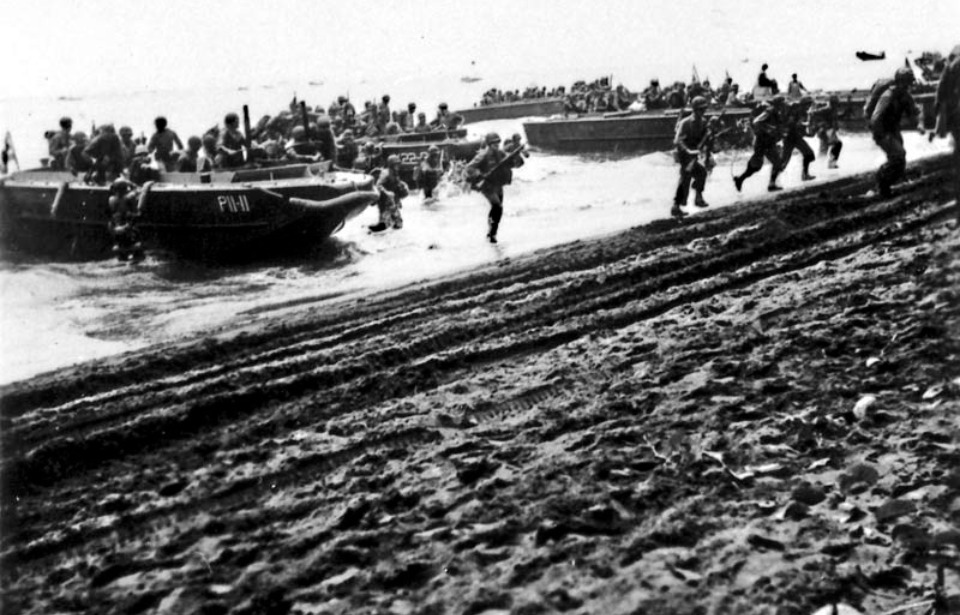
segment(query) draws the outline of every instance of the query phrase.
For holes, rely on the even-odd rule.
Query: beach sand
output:
[[[3,612],[194,613],[764,613],[805,614],[839,601],[873,614],[916,603],[902,613],[922,613],[934,597],[938,566],[945,564],[944,595],[960,592],[957,553],[960,546],[960,231],[956,230],[946,156],[911,163],[908,180],[887,200],[871,194],[872,176],[861,175],[698,215],[685,222],[657,221],[602,240],[579,241],[441,279],[317,306],[308,304],[249,324],[86,363],[1,388]]]

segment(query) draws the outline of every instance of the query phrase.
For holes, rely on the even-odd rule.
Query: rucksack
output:
[[[885,78],[877,81],[872,88],[867,102],[864,107],[864,116],[869,121],[872,117],[874,111],[882,94],[894,84],[894,79],[890,78]]]

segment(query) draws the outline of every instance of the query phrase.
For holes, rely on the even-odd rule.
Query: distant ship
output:
[[[481,77],[469,76],[463,76],[462,78],[461,76],[461,81],[465,83],[471,83],[479,81],[483,79]]]
[[[83,99],[79,97],[67,96],[60,96],[59,95],[58,100],[63,101],[79,101]]]
[[[310,81],[307,83],[311,86],[322,86],[324,82],[320,81]]]
[[[881,60],[885,59],[885,51],[883,51],[879,54],[874,54],[867,52],[863,51],[859,51],[855,54],[858,59],[862,61]]]

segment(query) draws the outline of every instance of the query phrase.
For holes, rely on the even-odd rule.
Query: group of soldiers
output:
[[[828,168],[836,168],[843,144],[839,137],[839,99],[835,96],[817,106],[809,95],[801,94],[799,99],[791,100],[781,94],[776,94],[758,106],[750,125],[753,135],[753,151],[743,172],[733,177],[736,190],[740,191],[745,181],[761,169],[765,160],[769,161],[771,169],[767,190],[772,192],[782,190],[776,181],[791,160],[794,149],[802,154],[801,181],[816,179],[809,172],[816,155],[806,140],[806,136],[816,136],[820,142],[820,153],[828,157]],[[902,67],[891,78],[879,80],[873,87],[864,109],[874,141],[887,156],[876,174],[877,193],[889,197],[893,185],[902,179],[906,168],[906,157],[900,125],[906,117],[923,134],[922,114],[909,91],[916,78],[910,68]],[[692,101],[692,114],[678,122],[675,138],[676,158],[680,166],[680,177],[670,215],[680,218],[684,217],[691,184],[696,194],[695,206],[708,207],[703,195],[707,176],[713,166],[712,153],[719,125],[715,118],[706,120],[706,111],[710,104],[705,96],[697,96]],[[937,134],[942,136],[951,131],[957,144],[960,134],[960,111],[957,107],[960,99],[960,45],[951,54],[941,77],[937,94]],[[960,156],[955,145],[956,168],[960,169]],[[954,188],[960,197],[960,171]]]
[[[202,137],[191,136],[185,146],[163,117],[156,118],[154,135],[135,139],[129,126],[100,125],[90,141],[82,131],[73,132],[70,118],[62,118],[60,131],[48,134],[51,169],[65,169],[98,183],[119,182],[115,201],[129,203],[135,187],[159,178],[159,171],[201,172],[233,168],[276,158],[298,162],[330,160],[339,168],[354,169],[375,175],[380,193],[380,220],[370,228],[375,232],[402,227],[401,202],[410,189],[400,178],[400,158],[386,155],[373,137],[360,144],[349,125],[375,126],[363,135],[416,131],[418,124],[425,124],[432,130],[448,130],[460,124],[442,102],[433,122],[426,124],[423,112],[417,125],[408,121],[416,106],[412,102],[405,112],[390,112],[388,95],[378,105],[368,102],[359,116],[345,97],[340,97],[326,110],[317,108],[309,115],[292,103],[290,111],[261,120],[250,143],[240,130],[237,114],[226,114],[223,127],[209,131]],[[809,167],[816,157],[805,137],[816,136],[830,168],[836,168],[843,145],[838,133],[839,101],[835,96],[817,106],[809,95],[801,94],[797,100],[778,94],[759,104],[750,125],[753,135],[753,151],[743,171],[732,179],[737,190],[769,160],[771,168],[768,191],[782,190],[776,181],[789,162],[795,149],[802,154],[801,180],[813,180]],[[873,87],[864,111],[874,140],[887,157],[876,175],[878,193],[886,197],[905,172],[906,158],[900,127],[903,117],[912,118],[922,128],[921,115],[910,93],[915,74],[908,68],[900,68],[891,79],[880,80]],[[682,219],[692,186],[697,207],[708,207],[704,194],[707,176],[715,164],[712,156],[721,127],[717,118],[707,119],[706,110],[723,95],[720,89],[711,100],[708,81],[690,101],[692,113],[678,121],[674,142],[681,174],[670,214]],[[484,148],[465,166],[465,178],[489,201],[487,239],[495,244],[503,210],[503,187],[511,182],[513,169],[522,165],[526,153],[517,134],[500,148],[500,137],[494,132],[484,137]],[[953,134],[955,142],[960,142],[960,45],[947,57],[937,93],[937,135]],[[428,201],[449,164],[435,144],[422,157],[415,176]],[[573,90],[587,95],[618,93],[602,80],[589,84],[578,82]],[[736,85],[728,80],[726,92],[736,92]],[[960,169],[960,153],[954,148],[956,167]],[[954,188],[960,197],[960,172]]]

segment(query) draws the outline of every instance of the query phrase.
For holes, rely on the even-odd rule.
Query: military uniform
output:
[[[839,121],[837,108],[835,103],[825,103],[811,109],[809,115],[809,127],[819,140],[821,155],[828,155],[828,168],[837,168],[839,155],[842,149],[843,144],[838,135]]]
[[[700,160],[700,148],[704,146],[709,132],[708,122],[705,117],[691,114],[678,123],[674,142],[676,147],[675,157],[680,166],[680,177],[674,201],[673,215],[684,215],[680,207],[686,206],[690,188],[692,183],[697,196],[696,201],[699,206],[707,206],[702,197],[707,176],[707,170]]]
[[[743,182],[762,168],[764,157],[771,163],[771,173],[768,187],[770,191],[781,190],[776,184],[776,180],[781,170],[780,166],[782,157],[778,143],[781,138],[782,115],[780,109],[783,99],[779,97],[774,97],[781,102],[767,104],[752,123],[754,134],[754,150],[745,170],[742,174],[734,178],[735,185],[738,191],[742,188]]]
[[[508,164],[500,164],[506,157],[508,153],[492,145],[500,142],[499,136],[492,132],[486,136],[487,147],[480,151],[467,165],[465,169],[468,177],[478,178],[486,175],[478,187],[491,206],[488,215],[488,232],[487,236],[491,243],[496,243],[496,237],[503,212],[503,186],[510,182],[512,173]]]
[[[903,176],[906,166],[906,154],[900,129],[900,123],[904,115],[919,119],[919,111],[912,97],[907,90],[913,79],[912,72],[905,68],[898,70],[898,80],[882,92],[870,119],[870,125],[874,140],[886,155],[887,160],[878,170],[876,175],[879,193],[889,197],[891,186]]]
[[[937,115],[936,122],[936,132],[942,137],[951,132],[954,140],[953,156],[954,180],[954,188],[958,222],[960,222],[960,45],[954,47],[947,59],[947,63],[941,75],[936,94],[935,107]]]
[[[402,205],[402,201],[409,193],[407,185],[399,177],[399,158],[394,162],[388,161],[388,167],[382,170],[376,184],[379,194],[378,206],[380,215],[378,224],[369,228],[373,231],[377,232],[389,228],[400,229],[404,225],[400,211]]]
[[[807,118],[809,105],[802,102],[794,102],[786,105],[785,120],[783,127],[783,150],[780,168],[782,172],[788,164],[795,148],[801,153],[803,160],[802,178],[804,181],[814,179],[809,172],[809,166],[815,159],[815,155],[804,137],[807,129],[804,122]]]

